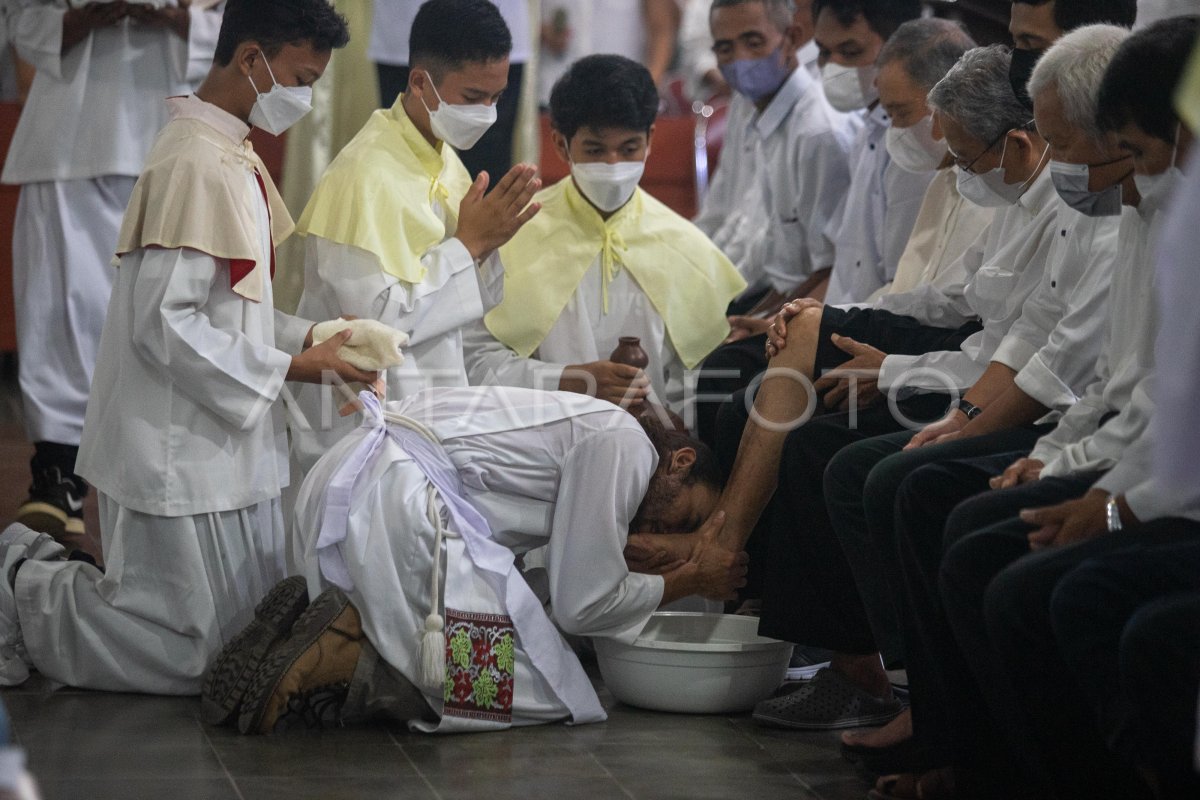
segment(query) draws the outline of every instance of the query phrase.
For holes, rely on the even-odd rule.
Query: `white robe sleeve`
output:
[[[644,496],[656,463],[652,452],[641,433],[629,429],[596,433],[576,444],[563,463],[547,553],[547,563],[553,618],[567,634],[609,637],[632,643],[661,602],[664,586],[663,578],[629,572],[622,553],[628,538],[628,527]],[[595,479],[606,476],[602,486]]]
[[[42,72],[57,80],[62,78],[62,52],[63,18],[66,12],[66,8],[39,0],[18,0],[18,7],[12,10],[9,25],[10,35],[19,55],[34,66],[37,72]]]
[[[306,319],[284,313],[276,309],[274,313],[276,348],[291,355],[297,355],[303,350],[304,342],[309,331],[315,323]]]
[[[522,358],[492,335],[483,322],[479,321],[463,330],[464,357],[469,383],[474,386],[509,386],[552,391],[557,390],[564,370],[568,365],[539,360],[535,358]]]
[[[190,249],[144,249],[134,287],[134,312],[131,334],[133,347],[142,358],[163,368],[177,387],[200,405],[244,431],[255,427],[269,410],[282,389],[292,358],[276,348],[253,342],[240,331],[216,327],[205,311],[211,294],[220,281],[229,282],[228,262]]]
[[[477,321],[502,298],[503,267],[498,257],[492,255],[478,270],[468,251],[457,239],[451,238],[428,251],[421,260],[427,271],[423,280],[415,284],[403,282],[383,270],[376,256],[362,249],[309,235],[307,258],[315,261],[319,279],[333,294],[341,313],[373,319],[410,334],[410,346],[415,346]]]

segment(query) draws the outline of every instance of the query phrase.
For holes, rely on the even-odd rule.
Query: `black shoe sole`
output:
[[[223,725],[235,719],[242,700],[261,661],[273,645],[287,635],[308,604],[307,584],[304,578],[293,576],[278,583],[256,607],[254,620],[222,650],[206,674],[201,695],[201,720],[210,725]]]
[[[271,649],[261,661],[244,695],[238,720],[238,730],[244,734],[258,734],[268,702],[275,692],[279,684],[295,663],[324,633],[349,605],[349,598],[341,591],[335,588],[323,592],[297,619],[288,638]]]

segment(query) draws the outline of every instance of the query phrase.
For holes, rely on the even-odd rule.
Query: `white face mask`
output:
[[[439,107],[433,111],[422,101],[430,117],[430,127],[435,137],[449,144],[457,150],[470,150],[497,120],[497,105],[472,104],[468,105],[451,105],[443,100],[437,90],[431,75],[426,71],[430,87],[439,101]],[[499,176],[493,176],[494,180]]]
[[[957,187],[960,194],[969,201],[981,207],[1001,207],[1015,204],[1022,195],[1033,178],[1018,184],[1005,183],[1004,176],[1003,162],[1007,147],[1008,137],[1006,132],[1001,155],[1000,166],[985,173],[969,173],[960,169],[957,176]],[[1048,144],[1039,161],[1039,167],[1046,156],[1048,149]]]
[[[281,86],[275,79],[265,55],[260,52],[266,65],[273,84],[271,90],[265,94],[258,91],[252,77],[248,77],[258,96],[249,116],[249,123],[277,137],[309,113],[312,109],[312,88],[303,86],[291,87]]]
[[[878,72],[874,65],[859,67],[846,67],[830,61],[821,68],[821,78],[825,96],[832,107],[838,111],[849,112],[866,108],[879,97],[874,84]]]
[[[898,128],[893,124],[886,132],[885,142],[888,153],[901,169],[914,173],[920,173],[939,169],[949,151],[945,140],[935,140],[932,135],[932,116],[927,115],[914,125],[907,128]]]
[[[571,173],[580,190],[591,203],[605,213],[611,213],[622,207],[631,199],[644,172],[645,161],[621,161],[614,164],[601,162],[571,163]]]
[[[1155,212],[1168,200],[1178,181],[1183,177],[1182,172],[1176,164],[1177,160],[1179,129],[1177,125],[1175,143],[1170,164],[1164,172],[1153,175],[1145,175],[1135,174],[1134,179],[1140,199],[1138,210],[1143,215]]]

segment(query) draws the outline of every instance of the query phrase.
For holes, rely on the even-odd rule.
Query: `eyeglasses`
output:
[[[1022,126],[1011,128],[1004,131],[991,142],[974,158],[967,162],[951,150],[949,151],[955,160],[955,164],[960,171],[973,175],[977,174],[972,167],[985,155],[989,152],[1011,132],[1019,130],[1029,130],[1035,123],[1032,119]],[[1003,153],[1001,157],[1003,160]]]

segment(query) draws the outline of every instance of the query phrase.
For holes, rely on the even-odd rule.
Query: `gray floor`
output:
[[[434,738],[409,733],[400,728],[351,729],[250,738],[200,723],[196,699],[104,694],[52,687],[37,675],[22,686],[0,692],[46,800],[208,800],[296,800],[451,799],[567,798],[571,800],[736,798],[740,800],[861,800],[870,786],[867,776],[839,757],[836,733],[807,734],[766,730],[747,717],[692,717],[647,712],[619,705],[598,685],[610,717],[607,723],[576,728],[556,725],[491,734]],[[26,493],[30,447],[24,440],[16,382],[0,368],[0,525],[7,524]],[[100,555],[94,497],[85,506],[89,530],[81,546]]]
[[[0,693],[46,800],[141,800],[255,800],[321,798],[354,800],[572,798],[579,800],[736,798],[748,800],[840,800],[865,797],[868,780],[838,755],[835,733],[796,733],[760,728],[747,717],[692,717],[645,712],[617,704],[601,689],[601,696],[611,715],[607,723],[574,728],[558,725],[496,733],[434,738],[385,727],[290,733],[267,737],[241,737],[231,730],[202,725],[195,699],[117,695],[61,689],[55,692],[37,676],[23,686]]]

